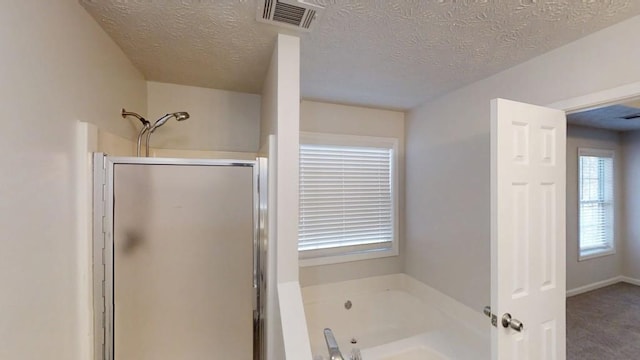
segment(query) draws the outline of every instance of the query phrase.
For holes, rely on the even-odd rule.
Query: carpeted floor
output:
[[[625,283],[619,283],[593,291],[567,298],[567,360],[635,360],[640,359],[640,287]]]

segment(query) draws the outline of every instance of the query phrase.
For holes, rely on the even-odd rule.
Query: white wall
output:
[[[399,195],[399,242],[401,255],[390,257],[319,266],[300,267],[300,282],[302,286],[307,286],[374,276],[398,273],[403,271],[403,263],[402,259],[403,247],[404,191],[404,113],[402,112],[318,102],[305,100],[301,102],[300,113],[300,131],[308,132],[356,135],[382,137],[394,137],[399,139]]]
[[[277,270],[279,283],[293,281],[297,282],[299,277],[297,244],[298,234],[298,222],[299,144],[300,102],[300,38],[280,34],[278,38],[277,45],[278,49],[277,56],[277,86],[278,90],[277,99],[276,152],[277,162],[277,220],[278,263]]]
[[[480,311],[490,300],[490,200],[489,193],[490,99],[497,97],[543,105],[611,88],[640,80],[640,49],[637,45],[637,35],[640,31],[640,17],[634,17],[490,77],[450,93],[412,110],[407,117],[406,132],[406,194],[406,232],[405,237],[406,273]],[[625,54],[616,57],[610,54]]]
[[[622,260],[625,252],[623,227],[625,215],[624,213],[622,180],[624,175],[623,152],[620,133],[614,131],[569,125],[567,129],[567,163],[566,232],[566,249],[567,257],[566,261],[567,267],[566,286],[567,290],[575,289],[622,275]],[[616,244],[616,254],[579,261],[578,238],[579,231],[578,222],[578,151],[580,147],[615,150],[615,182],[614,186],[615,192],[614,202],[616,205],[614,210],[615,216],[615,231],[614,236]]]
[[[262,96],[261,125],[262,133],[260,146],[262,154],[267,154],[269,162],[268,237],[269,250],[267,279],[268,283],[267,298],[267,360],[298,359],[311,359],[311,354],[298,276],[297,231],[298,207],[298,174],[300,75],[300,38],[279,34],[263,88]]]
[[[622,161],[622,165],[624,168],[624,179],[623,181],[625,205],[625,212],[626,218],[624,235],[626,241],[622,259],[623,274],[633,279],[640,279],[640,243],[640,207],[640,130],[623,133],[622,138],[624,149],[624,155]]]
[[[147,119],[153,123],[157,119],[167,113],[182,111],[188,111],[191,117],[187,120],[179,123],[172,119],[154,132],[151,138],[151,147],[169,149],[200,150],[256,153],[259,147],[260,127],[260,95],[156,82],[147,82],[148,98]],[[126,109],[132,111],[136,109]]]
[[[277,131],[277,107],[278,85],[277,79],[278,47],[275,46],[273,53],[263,85],[261,100],[261,118],[260,125],[261,129],[259,156],[268,158],[268,186],[266,231],[262,232],[267,235],[267,255],[266,278],[267,286],[265,326],[266,330],[265,343],[266,360],[284,359],[284,345],[282,333],[280,310],[277,289],[277,233],[276,229],[277,173],[277,163],[275,138]]]
[[[0,17],[0,41],[2,48],[0,59],[0,108],[4,114],[0,134],[0,150],[4,155],[0,184],[0,227],[2,234],[0,245],[0,307],[2,314],[0,325],[0,359],[41,359],[45,358],[86,360],[92,357],[91,273],[90,239],[78,235],[87,217],[80,213],[79,189],[87,187],[80,180],[87,153],[76,156],[76,129],[79,121],[89,122],[120,136],[131,139],[135,132],[133,124],[122,119],[119,114],[121,107],[146,110],[146,86],[143,78],[121,51],[76,1],[4,1]]]

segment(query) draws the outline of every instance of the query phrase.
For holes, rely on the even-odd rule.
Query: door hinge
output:
[[[107,216],[107,199],[108,195],[107,178],[107,157],[103,154],[96,154],[94,157],[94,194],[93,198],[94,202],[93,206],[94,212],[94,235],[93,239],[94,255],[94,271],[95,297],[94,303],[96,327],[95,326],[96,346],[96,350],[100,353],[95,355],[100,359],[106,359],[106,342],[107,338],[106,319],[106,281],[105,276],[106,272],[106,251],[105,249],[108,232],[109,220]]]

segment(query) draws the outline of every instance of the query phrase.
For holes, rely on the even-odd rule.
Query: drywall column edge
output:
[[[276,165],[277,216],[276,220],[277,238],[277,263],[278,297],[286,358],[293,360],[311,359],[311,353],[299,282],[297,241],[298,237],[299,139],[300,95],[300,40],[296,37],[279,34],[277,44],[277,86]]]
[[[278,261],[278,283],[298,281],[298,254],[297,250],[298,226],[298,192],[299,184],[298,175],[299,167],[298,163],[300,102],[300,45],[299,38],[280,34],[278,38],[277,75],[277,136],[276,140],[277,174],[277,207]]]

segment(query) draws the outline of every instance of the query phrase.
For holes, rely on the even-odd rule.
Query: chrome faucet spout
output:
[[[324,331],[325,340],[329,351],[330,360],[345,360],[342,355],[339,348],[332,331],[330,328],[325,328]]]

